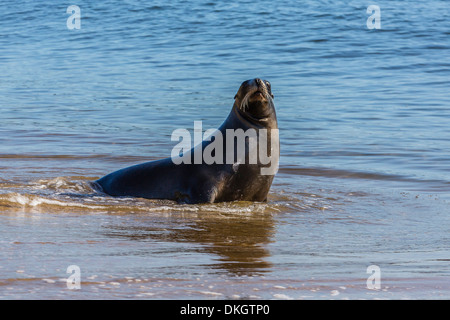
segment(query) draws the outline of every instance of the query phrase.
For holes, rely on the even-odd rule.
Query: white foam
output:
[[[52,279],[41,279],[45,282],[51,284],[56,283],[56,281]]]
[[[340,294],[341,293],[337,290],[333,290],[330,292],[331,296],[336,296]]]
[[[218,296],[222,296],[223,294],[218,292],[206,291],[201,291],[199,292],[205,295]]]
[[[293,298],[287,295],[283,294],[274,294],[274,296],[273,294],[274,298],[279,299],[289,300],[293,300]]]
[[[51,205],[65,207],[78,207],[92,209],[102,209],[107,208],[104,206],[94,205],[87,205],[82,203],[70,202],[65,202],[60,200],[50,199],[35,195],[26,195],[15,193],[9,193],[11,194],[1,195],[0,200],[5,200],[14,204],[18,204],[25,207],[37,207],[43,205]]]

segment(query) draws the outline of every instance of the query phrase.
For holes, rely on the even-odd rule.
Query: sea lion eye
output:
[[[266,86],[269,92],[271,97],[274,98],[274,96],[271,91],[271,86],[270,82],[266,81],[265,82]]]

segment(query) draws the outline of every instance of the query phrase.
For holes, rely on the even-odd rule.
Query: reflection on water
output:
[[[189,219],[181,220],[177,223],[168,225],[163,228],[153,224],[147,226],[144,222],[137,225],[108,225],[106,231],[102,232],[105,236],[116,238],[123,238],[135,241],[145,241],[150,240],[163,243],[168,242],[180,243],[190,243],[197,244],[198,254],[207,253],[217,257],[211,267],[217,269],[219,273],[222,270],[239,275],[246,274],[250,275],[266,271],[272,264],[265,260],[270,254],[266,246],[271,241],[274,231],[274,222],[271,214],[258,212],[242,215],[234,213],[201,212],[201,207],[195,219]],[[244,206],[246,204],[238,204]]]

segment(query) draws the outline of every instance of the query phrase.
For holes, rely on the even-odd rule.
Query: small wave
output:
[[[0,194],[0,207],[2,212],[12,211],[62,213],[69,212],[123,214],[155,214],[170,215],[175,214],[199,216],[200,215],[219,215],[225,218],[233,216],[252,216],[255,214],[273,214],[281,211],[278,204],[238,202],[206,204],[193,205],[181,204],[168,200],[153,200],[138,198],[119,197],[115,198],[98,194],[87,194],[83,195],[67,194],[50,194],[46,195],[12,192],[13,193]]]
[[[19,208],[24,209],[28,208],[45,207],[59,207],[67,208],[70,207],[74,208],[91,209],[104,209],[107,207],[96,205],[89,205],[79,202],[74,202],[48,198],[37,195],[29,194],[9,193],[7,194],[0,195],[0,207]]]
[[[329,201],[308,195],[297,195],[289,191],[285,192],[275,188],[270,192],[268,202],[253,202],[239,201],[207,204],[180,204],[170,200],[136,198],[130,197],[112,197],[105,194],[95,185],[93,177],[71,176],[39,179],[19,184],[10,185],[8,181],[3,181],[0,190],[0,207],[4,213],[9,211],[62,213],[69,212],[85,213],[130,214],[183,215],[193,216],[216,215],[226,218],[236,216],[244,217],[258,215],[270,215],[294,211],[305,211],[317,209],[323,210],[330,207]]]
[[[51,179],[42,179],[35,181],[31,183],[33,189],[44,190],[49,189],[47,190],[52,190],[58,192],[74,192],[84,194],[89,193],[93,191],[92,184],[82,181],[75,181],[70,178],[62,177],[58,177]]]
[[[260,203],[239,201],[226,203],[200,204],[195,205],[179,204],[170,200],[149,199],[126,197],[112,197],[105,194],[93,182],[95,178],[78,177],[60,177],[36,180],[20,184],[11,185],[8,181],[2,181],[0,192],[0,207],[2,212],[14,211],[31,212],[48,212],[55,213],[72,212],[122,214],[134,213],[153,214],[187,214],[198,215],[202,214],[237,215],[243,216],[264,213],[276,213],[280,211],[280,203]]]

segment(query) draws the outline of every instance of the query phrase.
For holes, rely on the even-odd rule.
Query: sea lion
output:
[[[270,82],[256,78],[243,82],[234,98],[235,102],[229,115],[209,141],[205,141],[181,155],[178,159],[172,157],[136,165],[113,172],[96,181],[104,193],[113,196],[128,196],[152,199],[165,199],[174,200],[180,203],[207,203],[231,201],[267,201],[267,195],[278,167],[279,155],[279,147],[278,126]],[[234,132],[244,133],[244,144],[234,143],[236,139],[226,139],[222,137]],[[211,162],[204,159],[199,163],[196,154],[201,156],[202,152],[209,153],[216,161]],[[260,157],[255,159],[254,154],[262,150],[267,152],[266,158]],[[188,161],[180,162],[181,158]],[[241,149],[245,145],[245,152]]]

